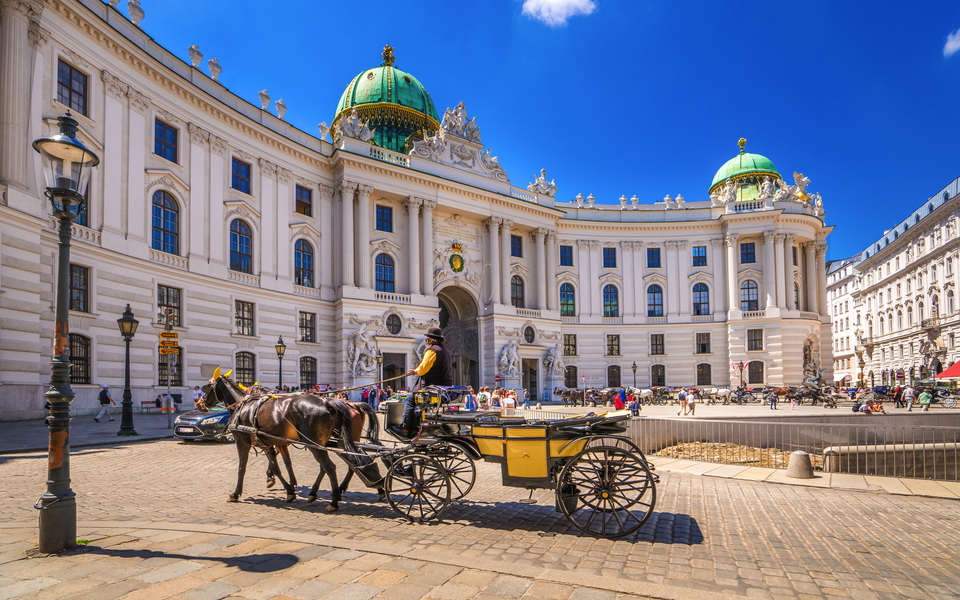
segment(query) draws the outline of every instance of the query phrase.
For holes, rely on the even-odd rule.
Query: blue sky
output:
[[[735,143],[743,135],[748,150],[770,157],[787,180],[797,170],[813,180],[808,190],[822,193],[832,233],[828,258],[839,259],[859,251],[960,174],[956,139],[960,126],[960,2],[739,1],[597,0],[518,0],[386,2],[213,2],[144,0],[144,31],[188,61],[187,46],[197,43],[207,59],[216,56],[224,70],[219,79],[235,93],[255,104],[261,88],[286,101],[286,120],[314,135],[321,120],[330,123],[343,89],[358,72],[381,64],[380,52],[387,41],[396,48],[396,66],[415,75],[430,92],[440,113],[462,100],[514,185],[524,187],[542,167],[558,186],[558,200],[594,193],[600,202],[613,203],[623,194],[649,202],[680,192],[688,201],[705,200],[715,170],[739,151]]]

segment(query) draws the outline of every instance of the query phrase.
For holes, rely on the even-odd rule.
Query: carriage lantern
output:
[[[279,365],[278,383],[278,387],[282,390],[282,362],[286,347],[282,339],[282,336],[280,336],[275,346],[275,349],[278,357]]]

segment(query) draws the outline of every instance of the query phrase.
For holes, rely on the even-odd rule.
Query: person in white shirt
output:
[[[192,398],[196,407],[197,402],[203,399],[204,395],[199,386],[195,386],[195,389],[192,394]]]

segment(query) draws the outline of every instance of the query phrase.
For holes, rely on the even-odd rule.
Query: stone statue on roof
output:
[[[557,188],[553,180],[546,182],[546,169],[541,169],[539,177],[535,177],[534,182],[529,184],[527,188],[529,191],[545,195],[551,197],[555,196]]]

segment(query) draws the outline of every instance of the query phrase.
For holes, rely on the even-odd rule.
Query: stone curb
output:
[[[174,438],[173,432],[161,436],[153,435],[123,436],[117,436],[117,440],[98,442],[90,442],[70,445],[70,449],[110,446],[121,444],[130,444],[148,441],[154,441]],[[39,452],[47,452],[49,448],[46,446],[41,447],[13,449],[9,450],[0,450],[0,455],[25,454]]]

